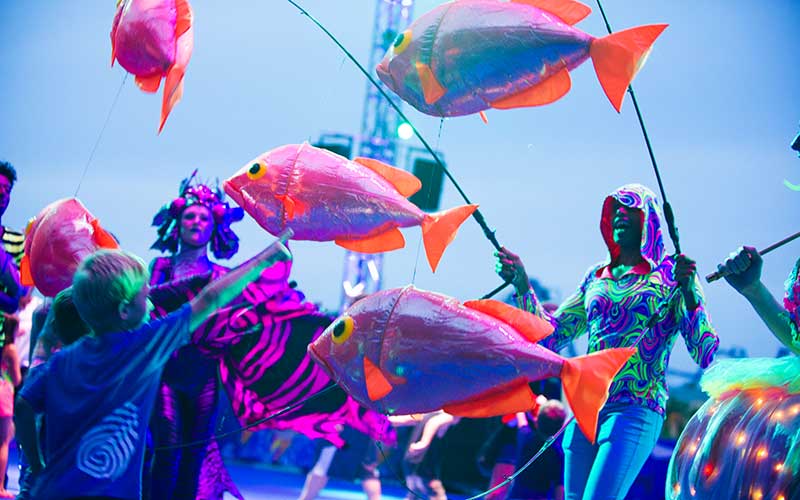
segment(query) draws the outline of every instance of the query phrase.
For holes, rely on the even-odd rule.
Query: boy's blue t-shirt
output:
[[[187,304],[162,319],[151,321],[133,330],[86,337],[57,353],[27,381],[20,394],[37,412],[45,414],[46,428],[43,449],[47,464],[36,482],[32,497],[44,500],[86,496],[109,496],[122,499],[139,499],[141,495],[141,476],[146,433],[163,368],[172,353],[190,341],[191,305]]]

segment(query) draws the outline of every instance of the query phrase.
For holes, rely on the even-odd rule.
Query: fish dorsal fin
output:
[[[346,249],[362,253],[380,253],[403,248],[405,244],[404,238],[400,230],[396,227],[372,237],[355,240],[348,240],[336,239],[334,243]]]
[[[116,238],[101,227],[98,220],[94,219],[91,223],[94,233],[93,238],[95,242],[100,248],[113,249],[120,248]]]
[[[535,315],[496,300],[487,299],[485,300],[477,300],[464,302],[464,306],[491,316],[509,325],[519,332],[527,339],[533,343],[536,343],[550,335],[554,330],[551,324]]]
[[[176,29],[175,31],[176,39],[185,33],[192,25],[192,12],[188,2],[188,0],[176,0],[175,4],[177,13],[176,20]]]
[[[437,79],[430,66],[427,64],[417,61],[415,65],[420,82],[426,104],[431,105],[435,103],[444,96],[446,90]]]
[[[512,0],[512,2],[528,5],[539,9],[554,15],[569,25],[575,25],[591,13],[591,8],[579,2],[572,0]]]
[[[444,406],[443,410],[451,415],[472,418],[486,418],[511,413],[527,411],[533,409],[536,404],[536,398],[525,380],[521,380],[501,389],[493,389],[467,401]]]
[[[20,283],[25,286],[34,286],[30,264],[30,260],[28,255],[23,255],[22,259],[21,259],[19,272],[20,276]]]
[[[414,175],[404,170],[389,165],[375,159],[360,157],[356,157],[353,161],[371,170],[379,175],[393,185],[402,196],[409,197],[417,192],[421,189],[422,185],[421,181]]]
[[[571,89],[571,79],[567,69],[563,68],[562,70],[533,87],[518,93],[491,103],[491,107],[499,109],[506,109],[546,105],[556,101],[565,95]]]
[[[365,356],[364,359],[364,370],[365,380],[368,396],[372,402],[383,398],[393,390],[391,383],[387,379],[378,367]]]

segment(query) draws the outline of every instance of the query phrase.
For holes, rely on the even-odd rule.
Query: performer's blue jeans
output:
[[[643,407],[620,404],[607,404],[600,413],[596,443],[592,446],[573,421],[565,431],[564,442],[565,464],[565,496],[567,500],[620,500],[624,498],[654,447],[659,436],[663,423],[663,417],[654,411]]]

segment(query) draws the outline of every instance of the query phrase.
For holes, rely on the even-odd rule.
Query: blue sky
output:
[[[787,147],[800,121],[800,69],[795,62],[800,9],[793,0],[770,1],[606,0],[605,7],[614,29],[661,22],[670,23],[634,84],[681,233],[683,251],[697,260],[703,275],[743,242],[762,247],[798,230],[800,195],[781,186],[784,178],[800,183],[800,160]],[[288,3],[281,0],[195,1],[195,50],[187,72],[183,100],[175,107],[160,137],[156,133],[161,98],[139,92],[130,77],[123,87],[78,195],[103,224],[121,238],[124,247],[149,260],[157,255],[148,249],[156,235],[149,222],[158,208],[176,195],[179,181],[197,167],[203,179],[226,178],[255,156],[280,145],[315,139],[321,132],[359,132],[366,81],[330,41]],[[573,71],[573,90],[559,102],[544,108],[489,112],[489,126],[475,116],[445,120],[439,137],[439,120],[405,108],[414,123],[441,152],[466,193],[478,204],[501,243],[523,256],[528,270],[563,298],[574,289],[587,267],[606,256],[598,228],[601,200],[615,187],[633,181],[657,187],[631,102],[626,98],[621,115],[614,111],[602,92],[589,62]],[[21,177],[3,223],[19,229],[47,203],[72,195],[125,74],[123,68],[109,66],[113,1],[0,0],[0,17],[3,21],[0,156],[15,164]],[[483,294],[498,284],[490,245],[472,220],[465,223],[434,276],[418,253],[419,229],[405,230],[407,247],[385,257],[385,287],[414,284],[466,300]],[[723,283],[705,286],[710,311],[725,348],[738,344],[754,355],[773,355],[778,346],[743,299]],[[336,308],[339,300],[344,251],[331,243],[297,242],[293,277],[311,299]],[[365,64],[371,38],[375,0],[306,0],[303,4]],[[766,285],[777,295],[800,250],[798,241],[767,256],[764,274]],[[273,240],[250,219],[234,226],[243,241],[237,263]],[[595,11],[577,27],[598,37],[606,31],[595,3],[588,3]],[[682,342],[676,343],[672,367],[692,369]],[[462,203],[449,184],[443,193],[443,208]],[[414,8],[417,17],[438,3],[419,0]]]

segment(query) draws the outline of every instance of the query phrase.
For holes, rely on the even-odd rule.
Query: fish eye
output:
[[[393,50],[395,55],[402,54],[400,53],[404,52],[411,42],[412,40],[412,34],[411,30],[406,30],[397,36],[393,44]]]
[[[267,169],[265,165],[259,162],[256,162],[251,165],[247,172],[247,175],[251,180],[255,180],[259,179],[265,175],[267,171]]]
[[[347,341],[353,332],[354,328],[354,322],[352,318],[347,316],[342,318],[338,321],[334,327],[332,337],[333,342],[337,344],[341,344]]]

